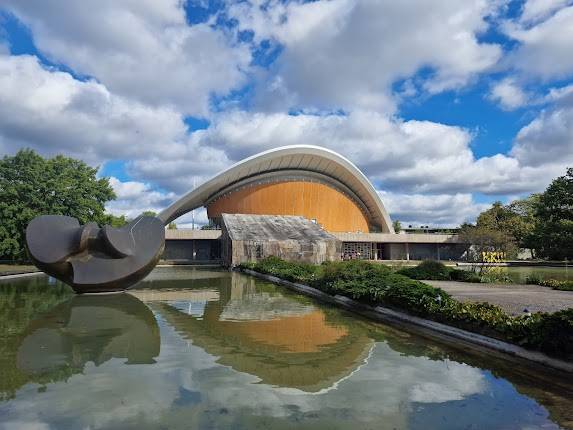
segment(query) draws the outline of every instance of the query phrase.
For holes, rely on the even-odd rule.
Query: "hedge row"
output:
[[[468,270],[461,270],[445,266],[443,263],[435,261],[427,260],[414,267],[409,267],[398,270],[398,273],[413,279],[422,280],[450,280],[468,282],[474,282],[478,283],[482,281],[479,275],[472,271]]]
[[[444,291],[397,273],[387,266],[360,261],[355,261],[328,263],[318,266],[283,261],[275,257],[270,257],[257,263],[241,266],[291,281],[306,284],[331,294],[339,294],[370,304],[380,304],[402,310],[420,316],[475,332],[491,336],[566,359],[573,358],[573,308],[551,314],[543,313],[513,317],[507,314],[499,307],[486,303],[463,303],[454,299]]]
[[[556,290],[569,291],[573,291],[573,280],[559,280],[551,279],[545,280],[539,277],[534,275],[526,277],[526,284],[534,284],[552,288],[552,289]]]

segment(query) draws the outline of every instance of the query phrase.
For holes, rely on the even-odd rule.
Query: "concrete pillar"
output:
[[[409,247],[409,243],[406,242],[405,245],[406,256],[406,260],[408,261],[410,260]]]
[[[373,258],[374,260],[378,260],[378,248],[376,243],[371,243],[371,247],[373,248]]]
[[[441,258],[440,257],[440,244],[438,243],[436,244],[437,256],[437,257],[438,262]]]

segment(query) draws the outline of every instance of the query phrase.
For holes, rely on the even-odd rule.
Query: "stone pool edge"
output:
[[[324,292],[306,285],[285,280],[271,275],[265,274],[249,269],[237,269],[244,273],[288,288],[297,292],[327,303],[335,305],[350,311],[374,320],[418,329],[433,337],[455,339],[461,340],[466,343],[514,357],[546,366],[569,373],[573,373],[573,364],[565,361],[554,358],[540,352],[528,350],[517,345],[433,321],[411,315],[381,306],[370,306],[341,295],[332,296]]]
[[[44,273],[45,272],[37,271],[34,271],[30,272],[14,273],[4,274],[0,274],[0,280],[8,279],[12,279],[31,276],[40,275]]]

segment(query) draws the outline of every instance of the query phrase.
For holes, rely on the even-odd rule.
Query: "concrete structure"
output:
[[[176,261],[217,261],[222,258],[229,265],[258,254],[256,239],[233,238],[225,232],[225,214],[301,217],[317,227],[311,231],[332,235],[341,242],[335,257],[328,252],[309,258],[302,249],[310,242],[299,234],[287,247],[285,242],[295,231],[282,222],[286,229],[279,233],[276,228],[272,236],[264,236],[263,254],[279,254],[291,259],[324,261],[324,259],[384,259],[388,260],[431,259],[455,260],[460,258],[466,248],[454,234],[395,234],[391,220],[377,192],[362,172],[350,161],[332,151],[317,146],[298,145],[278,148],[255,155],[232,166],[186,195],[158,215],[165,224],[194,209],[204,206],[212,224],[223,231],[189,231],[167,230],[164,259]],[[261,232],[261,219],[245,218],[241,220],[244,237],[256,238]],[[276,221],[281,224],[280,219],[267,218],[264,222],[266,230]],[[242,247],[241,251],[227,248],[233,242]],[[301,241],[296,247],[291,244],[296,240]]]
[[[314,223],[301,216],[253,215],[231,214],[222,214],[222,260],[226,266],[235,266],[244,262],[254,262],[269,256],[276,256],[285,260],[296,261],[319,264],[325,261],[332,261],[340,259],[341,247],[341,242]]]

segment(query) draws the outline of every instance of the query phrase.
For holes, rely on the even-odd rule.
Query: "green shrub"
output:
[[[271,256],[258,263],[241,266],[296,282],[305,283],[333,295],[340,294],[371,304],[381,304],[399,309],[468,330],[505,340],[554,355],[566,358],[573,358],[573,309],[558,312],[553,314],[539,313],[514,317],[507,314],[499,307],[486,303],[459,302],[444,291],[421,282],[392,271],[389,267],[362,261],[337,262],[316,266],[298,263],[290,263]],[[475,279],[476,273],[449,268],[451,278]],[[572,281],[557,281],[567,283]]]
[[[455,269],[452,268],[450,271],[450,280],[455,281],[469,282],[478,283],[483,282],[478,274],[471,270],[467,270]]]
[[[551,279],[545,280],[537,275],[533,274],[526,277],[526,284],[530,284],[539,285],[551,288],[555,290],[569,291],[573,291],[573,280],[559,280]]]
[[[435,261],[427,260],[414,267],[404,268],[397,271],[398,273],[416,280],[447,280],[480,283],[478,282],[489,283],[511,283],[512,281],[507,272],[504,268],[496,267],[487,268],[479,275],[471,270],[463,270],[447,267],[443,263]]]
[[[545,314],[537,320],[529,332],[525,342],[526,346],[534,347],[550,354],[568,357],[573,356],[573,309],[567,309],[550,314]]]
[[[573,291],[573,280],[558,280],[551,279],[547,280],[543,280],[539,282],[539,285],[549,287],[555,290],[572,291]]]
[[[482,272],[480,279],[481,283],[512,283],[513,281],[504,267],[486,267]]]
[[[418,266],[401,269],[397,273],[407,276],[413,279],[422,280],[450,280],[450,273],[451,269],[446,266],[442,263],[437,261],[427,260],[419,264]]]
[[[539,275],[535,274],[531,274],[531,275],[526,276],[525,281],[526,284],[529,284],[540,285],[543,280]]]
[[[240,267],[255,270],[264,273],[269,274],[294,282],[312,283],[313,279],[316,277],[319,270],[319,266],[303,263],[287,262],[277,257],[272,256],[264,259],[256,263],[244,263],[240,265]]]

